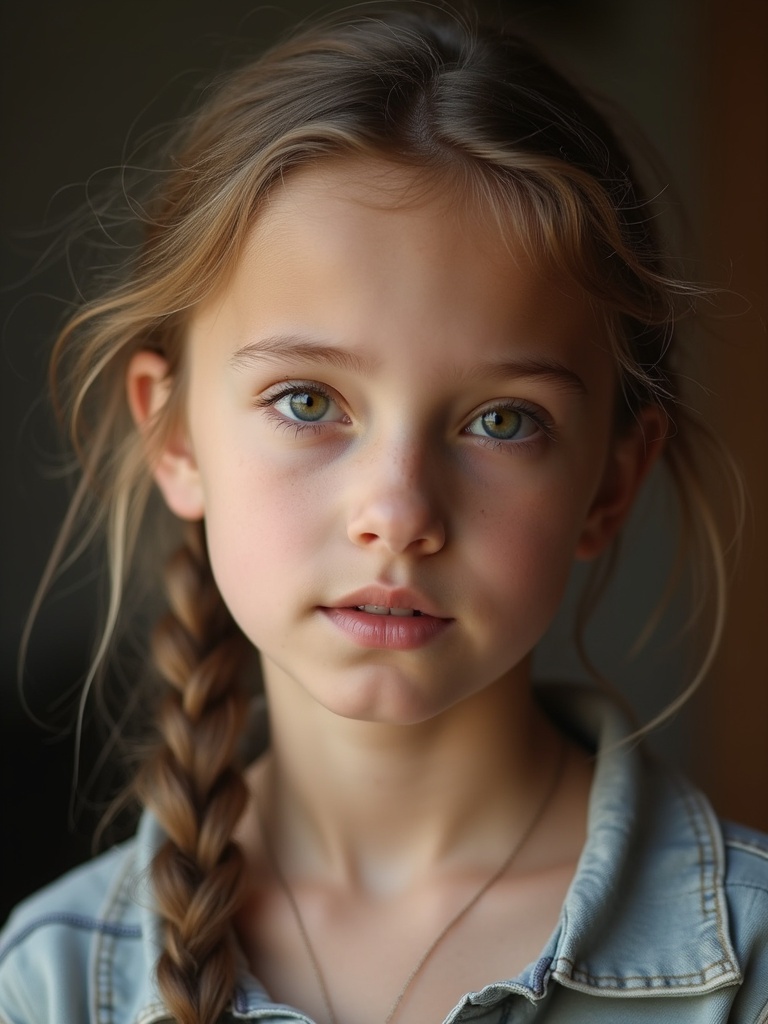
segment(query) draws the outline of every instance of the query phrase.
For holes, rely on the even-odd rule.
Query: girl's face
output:
[[[277,189],[261,214],[233,276],[194,316],[189,334],[188,429],[174,440],[157,474],[171,508],[188,517],[205,516],[213,572],[230,611],[262,655],[268,688],[286,687],[340,715],[363,720],[407,723],[428,720],[496,682],[514,682],[527,676],[527,656],[554,617],[574,556],[591,557],[607,543],[627,509],[648,457],[638,437],[613,438],[612,417],[616,380],[598,320],[575,286],[543,276],[514,244],[505,248],[491,219],[437,197],[408,205],[384,197],[383,176],[406,183],[408,173],[379,165],[343,164],[302,172]]]

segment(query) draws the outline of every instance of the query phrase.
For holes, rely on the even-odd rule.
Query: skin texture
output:
[[[272,750],[249,771],[249,784],[261,803],[273,847],[316,938],[339,1021],[381,1021],[424,947],[503,859],[545,793],[563,743],[530,696],[529,656],[557,609],[574,558],[593,558],[609,543],[627,515],[638,486],[660,446],[660,416],[650,410],[626,436],[612,431],[616,375],[591,304],[572,283],[545,276],[477,210],[435,194],[404,202],[413,175],[381,164],[346,163],[297,173],[271,195],[230,278],[192,316],[188,339],[186,416],[155,463],[155,476],[172,511],[185,518],[204,518],[214,575],[231,612],[261,653],[272,728]],[[565,776],[546,817],[495,890],[442,946],[409,995],[401,1019],[442,1019],[464,990],[515,972],[537,954],[553,927],[583,841],[590,771],[582,753],[568,746]],[[252,965],[274,994],[323,1018],[323,1006],[293,919],[266,859],[252,805],[238,833],[251,862],[253,897],[238,922],[241,940]],[[171,387],[162,358],[146,351],[133,358],[128,381],[129,398],[138,424],[149,424]],[[421,610],[421,617],[387,618],[353,610],[358,603]]]

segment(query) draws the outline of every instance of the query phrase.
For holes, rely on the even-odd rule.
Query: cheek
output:
[[[526,563],[571,562],[586,519],[593,488],[562,474],[553,473],[531,484],[519,483],[515,486],[489,489],[491,496],[471,513],[473,521],[472,529],[478,543],[486,549],[487,554],[507,552],[509,557]]]
[[[533,629],[544,631],[557,610],[570,575],[584,519],[583,501],[574,501],[573,493],[551,491],[546,495],[517,495],[517,500],[510,503],[508,509],[490,506],[480,510],[475,521],[475,549],[469,560],[470,565],[474,564],[488,583],[496,612],[502,616],[513,614],[518,621],[522,618],[530,622]]]
[[[312,496],[306,492],[298,475],[272,471],[244,462],[227,469],[219,465],[205,476],[206,508],[205,522],[210,559],[215,579],[225,601],[236,620],[252,639],[259,622],[274,616],[309,564],[312,553],[319,545],[319,519],[313,512]]]
[[[484,562],[488,573],[493,577],[508,578],[511,574],[519,588],[527,588],[532,593],[549,581],[555,582],[568,576],[574,557],[574,536],[571,530],[564,530],[542,517],[534,517],[529,520],[519,515],[504,524],[504,531],[495,532],[484,546]]]

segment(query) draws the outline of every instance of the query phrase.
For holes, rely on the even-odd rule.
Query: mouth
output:
[[[410,608],[389,607],[384,605],[366,604],[354,606],[357,611],[365,612],[370,614],[386,616],[388,615],[396,617],[420,617],[422,614],[421,610]]]
[[[416,608],[365,603],[323,608],[322,612],[331,624],[357,647],[406,651],[424,647],[450,629],[453,620],[435,616]]]
[[[351,613],[360,613],[371,616],[391,617],[403,619],[412,618],[445,618],[444,610],[435,604],[431,598],[417,589],[408,587],[387,587],[375,584],[360,588],[341,597],[337,600],[329,603],[328,607],[346,610]]]
[[[452,627],[454,620],[441,615],[442,609],[434,605],[428,596],[415,589],[407,588],[389,588],[373,584],[342,597],[336,604],[319,609],[332,625],[357,646],[365,648],[399,650],[414,650],[432,643]]]

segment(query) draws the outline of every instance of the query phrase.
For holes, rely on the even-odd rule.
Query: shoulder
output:
[[[685,812],[696,855],[703,920],[713,920],[721,936],[723,948],[731,950],[741,979],[730,1020],[768,1023],[768,835],[754,829],[718,818],[707,797],[679,775],[665,778],[667,792],[666,813],[673,812],[678,821]],[[664,829],[669,836],[669,820]]]
[[[624,1011],[612,1019],[714,1021],[736,1024],[768,1024],[768,836],[719,820],[707,798],[679,773],[652,755],[644,744],[628,743],[633,728],[616,706],[591,688],[549,688],[542,696],[558,721],[596,753],[586,846],[566,901],[552,974],[570,992],[602,997],[591,1004],[608,1008],[618,998]]]
[[[724,886],[728,900],[730,925],[736,940],[756,938],[765,955],[764,978],[768,990],[768,835],[728,821],[720,822],[725,861]]]
[[[755,888],[768,897],[768,835],[758,831],[724,820],[721,825],[729,872],[734,885],[742,885]]]
[[[743,981],[738,1000],[745,1012],[733,1018],[768,1023],[768,835],[728,822],[723,822],[721,827],[725,856],[725,870],[724,885],[728,907],[730,933],[742,972]]]
[[[718,818],[706,797],[688,783],[678,778],[673,785],[688,809],[696,837],[699,861],[702,920],[708,919],[715,924],[722,941],[722,948],[728,951],[738,971],[738,981],[733,988],[713,986],[712,997],[715,1003],[728,1005],[727,1020],[736,1024],[768,1024],[768,836],[756,830]]]
[[[39,891],[18,905],[8,920],[0,936],[0,966],[4,963],[16,947],[31,941],[37,941],[61,928],[68,932],[103,930],[108,924],[102,916],[112,888],[133,864],[133,843],[118,846],[90,862],[72,870],[50,885]]]
[[[100,998],[98,979],[106,959],[115,960],[118,946],[121,961],[141,956],[143,923],[141,873],[137,871],[135,842],[122,845],[69,873],[20,904],[12,914],[0,935],[0,1019],[15,1024],[40,1024],[57,1021],[99,1021],[106,1018],[97,1008]]]

